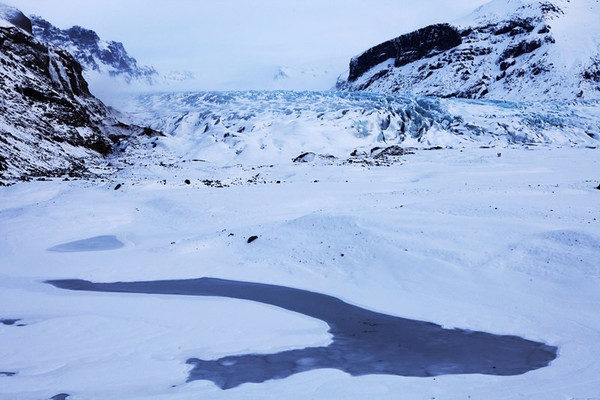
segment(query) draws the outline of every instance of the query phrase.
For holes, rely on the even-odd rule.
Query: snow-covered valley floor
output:
[[[318,163],[220,167],[204,162],[188,162],[169,167],[157,165],[127,169],[104,181],[37,181],[0,188],[0,321],[0,364],[0,399],[43,400],[64,392],[71,399],[508,399],[600,399],[600,189],[600,151],[586,148],[514,148],[419,150],[391,166],[371,167],[362,164]],[[53,279],[82,279],[98,282],[186,279],[208,277],[275,284],[323,293],[373,311],[465,329],[517,336],[558,347],[558,358],[547,367],[516,376],[451,375],[423,378],[376,375],[353,377],[335,369],[314,370],[285,378],[223,390],[208,381],[186,382],[190,368],[187,358],[211,360],[231,355],[275,352],[330,344],[325,322],[264,304],[227,298],[79,292],[63,291],[42,282]],[[205,180],[220,181],[225,187],[206,186]],[[90,238],[96,241],[66,244]]]

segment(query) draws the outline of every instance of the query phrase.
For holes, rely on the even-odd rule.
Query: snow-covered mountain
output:
[[[577,98],[600,99],[600,0],[556,0],[548,1],[526,0],[494,0],[477,9],[473,14],[452,24],[432,25],[381,44],[352,59],[348,75],[338,81],[338,89],[418,94],[446,97],[481,98],[515,100],[573,99]]]
[[[101,164],[102,156],[109,153],[119,138],[137,132],[138,128],[119,123],[115,113],[90,94],[87,84],[82,74],[82,67],[68,52],[38,40],[30,32],[28,20],[23,14],[12,8],[1,6],[0,11],[0,102],[0,182],[33,176],[82,175]]]
[[[315,62],[314,64],[302,66],[281,66],[277,67],[273,75],[273,80],[266,85],[265,89],[284,90],[311,90],[320,91],[329,90],[335,86],[340,70],[345,63],[345,59],[336,60],[327,60],[327,62]]]
[[[159,76],[156,70],[152,67],[138,65],[136,59],[130,56],[120,42],[102,40],[94,31],[78,26],[74,26],[65,30],[59,29],[41,17],[37,16],[31,16],[34,35],[44,41],[50,43],[71,53],[80,63],[87,73],[97,73],[122,78],[127,82],[140,81],[152,84]]]
[[[158,141],[151,157],[159,155],[179,159],[200,159],[218,163],[251,165],[288,162],[304,153],[309,153],[301,160],[324,159],[370,158],[388,147],[393,152],[393,146],[426,148],[433,147],[466,147],[522,145],[585,146],[596,147],[600,142],[600,101],[583,101],[532,103],[503,102],[390,95],[359,92],[291,92],[287,91],[263,92],[220,92],[154,94],[132,97],[121,106],[138,118],[138,122],[170,135]]]

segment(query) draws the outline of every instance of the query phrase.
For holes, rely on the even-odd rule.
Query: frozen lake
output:
[[[115,250],[124,247],[124,244],[113,235],[105,235],[69,242],[48,248],[49,251],[60,252],[83,252],[102,251]]]
[[[251,354],[226,357],[216,360],[189,359],[188,363],[194,366],[187,381],[210,380],[223,389],[230,389],[245,383],[259,383],[272,379],[281,379],[299,373],[317,369],[337,369],[355,376],[378,374],[423,377],[451,374],[519,375],[548,365],[557,356],[557,348],[515,336],[504,336],[461,329],[445,329],[439,325],[379,313],[349,304],[334,297],[309,291],[280,286],[209,278],[144,282],[95,283],[81,280],[59,280],[47,282],[59,288],[81,291],[199,296],[214,296],[248,300],[272,305],[327,322],[333,337],[332,343],[325,347],[313,347],[270,354]]]

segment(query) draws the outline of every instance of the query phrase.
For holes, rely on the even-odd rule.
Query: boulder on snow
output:
[[[312,152],[306,152],[301,154],[297,157],[293,159],[294,164],[295,163],[305,163],[314,161],[316,157],[316,154]]]

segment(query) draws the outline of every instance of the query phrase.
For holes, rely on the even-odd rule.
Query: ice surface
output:
[[[303,153],[329,154],[345,159],[356,149],[369,152],[373,147],[396,145],[419,147],[440,147],[504,146],[528,144],[543,145],[598,146],[600,138],[600,101],[584,101],[531,103],[496,101],[476,101],[379,94],[363,92],[292,92],[286,91],[266,92],[251,91],[247,92],[214,92],[153,94],[130,98],[120,105],[123,109],[134,113],[139,122],[170,135],[166,138],[159,140],[157,152],[164,150],[177,158],[206,160],[222,164],[288,162]]]

